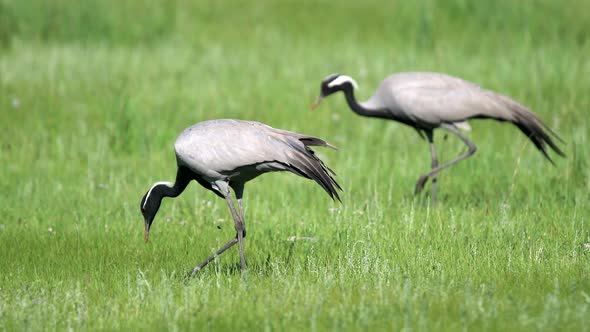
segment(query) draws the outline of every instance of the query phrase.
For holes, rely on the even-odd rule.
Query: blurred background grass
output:
[[[341,329],[588,329],[590,283],[588,279],[590,231],[588,144],[590,6],[586,0],[558,1],[320,1],[30,1],[0,0],[0,213],[0,318],[0,328],[9,329],[98,328],[186,329],[198,325],[212,328]],[[265,175],[246,187],[248,277],[242,279],[236,271],[237,254],[230,252],[195,281],[185,284],[177,277],[233,235],[233,227],[224,203],[194,184],[179,199],[165,201],[154,225],[153,242],[143,246],[139,199],[155,180],[173,180],[175,165],[172,142],[184,127],[210,118],[242,118],[319,136],[342,148],[340,152],[318,150],[319,154],[337,173],[344,190],[344,206],[335,205],[312,183],[288,174]],[[430,166],[427,144],[412,130],[395,123],[361,118],[349,111],[341,96],[328,99],[313,113],[308,109],[319,92],[319,82],[331,72],[351,74],[360,83],[359,99],[367,98],[386,74],[407,70],[432,70],[459,76],[513,97],[530,107],[564,138],[567,157],[552,167],[515,127],[488,121],[473,121],[470,136],[479,149],[475,156],[440,175],[440,208],[431,211],[426,194],[416,199],[411,195],[416,178]],[[441,159],[448,160],[465,149],[460,141],[436,134]],[[287,242],[291,235],[312,236],[317,242]]]
[[[516,3],[506,0],[484,3],[462,0],[431,1],[423,0],[410,3],[399,1],[388,2],[372,0],[363,3],[347,2],[336,4],[330,1],[264,1],[253,3],[246,1],[156,1],[149,4],[138,0],[119,2],[92,0],[73,2],[65,0],[47,1],[17,1],[3,0],[1,4],[2,29],[0,34],[3,45],[8,45],[15,39],[64,43],[94,43],[124,46],[133,46],[157,43],[171,38],[199,42],[215,40],[230,40],[238,43],[246,33],[282,33],[285,42],[272,45],[289,44],[293,42],[318,42],[337,43],[343,39],[363,44],[377,42],[386,49],[392,46],[405,47],[435,48],[441,44],[462,44],[475,50],[490,43],[509,42],[503,46],[522,45],[540,46],[553,43],[582,46],[587,42],[590,18],[583,1],[570,1],[566,7],[560,2],[548,0],[527,0]]]

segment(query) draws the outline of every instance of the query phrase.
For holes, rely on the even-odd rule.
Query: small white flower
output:
[[[52,233],[53,232],[53,228],[51,227],[49,227],[48,230],[49,233]]]
[[[291,242],[300,241],[306,241],[315,242],[317,238],[313,237],[301,236],[297,236],[293,235],[295,236],[290,236],[287,240]]]
[[[21,103],[19,99],[17,98],[13,98],[12,101],[12,107],[16,109],[19,108]]]
[[[340,213],[340,208],[332,207],[333,208],[329,208],[329,212],[333,214],[336,213]]]

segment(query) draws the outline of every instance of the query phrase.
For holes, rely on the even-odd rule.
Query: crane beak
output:
[[[319,95],[313,104],[312,103],[311,110],[315,110],[320,103],[323,99],[324,97],[321,95]]]
[[[145,226],[144,239],[145,243],[147,243],[149,238],[149,234],[151,223],[152,222],[148,222],[150,221],[146,219],[145,222]]]

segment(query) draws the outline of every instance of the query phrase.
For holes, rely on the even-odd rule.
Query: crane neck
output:
[[[169,186],[165,184],[162,187],[162,197],[176,197],[180,195],[184,190],[188,184],[188,182],[184,183],[179,183],[177,180],[172,187]]]
[[[388,119],[392,119],[391,113],[386,109],[372,108],[368,107],[363,103],[359,103],[355,97],[353,89],[350,85],[343,90],[346,100],[350,108],[356,113],[362,116]]]
[[[176,197],[180,195],[185,189],[190,182],[192,178],[189,176],[188,171],[181,167],[179,167],[177,173],[176,179],[174,184],[167,182],[159,182],[153,185],[148,193],[146,198],[146,202],[149,200],[154,200],[161,201],[165,197]]]

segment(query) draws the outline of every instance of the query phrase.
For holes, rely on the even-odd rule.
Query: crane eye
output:
[[[145,208],[141,207],[141,212],[144,213],[145,213]]]

